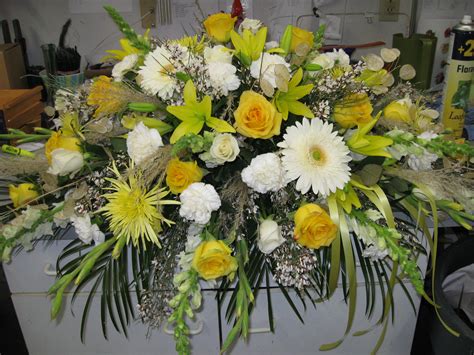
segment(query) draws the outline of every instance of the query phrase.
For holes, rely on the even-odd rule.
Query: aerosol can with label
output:
[[[469,105],[471,84],[474,78],[474,27],[471,16],[465,15],[459,24],[454,27],[451,33],[447,73],[445,86],[443,94],[442,119],[444,128],[452,131],[451,138],[459,138],[462,136],[465,117]]]

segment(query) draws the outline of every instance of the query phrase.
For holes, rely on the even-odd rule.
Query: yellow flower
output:
[[[106,56],[102,58],[101,57],[101,61],[106,61],[110,59],[116,59],[117,61],[121,61],[126,56],[131,54],[135,54],[139,55],[143,53],[143,51],[134,47],[128,39],[124,38],[123,38],[119,40],[120,45],[122,49],[120,50],[106,50],[106,52],[110,54]],[[149,30],[147,30],[144,35],[143,38],[144,40],[148,40],[148,36]]]
[[[92,84],[89,95],[87,99],[87,104],[93,106],[98,106],[94,114],[94,117],[99,117],[102,115],[108,115],[117,113],[123,110],[128,103],[129,93],[127,89],[121,85],[121,83],[112,81],[112,78],[104,76],[99,76]]]
[[[335,238],[337,233],[337,226],[332,221],[330,217],[325,210],[320,207],[319,205],[310,203],[302,206],[298,209],[294,217],[295,225],[294,233],[296,242],[303,246],[313,249],[318,249],[322,246],[329,246]]]
[[[191,51],[197,53],[202,53],[204,49],[205,45],[204,44],[204,37],[203,37],[199,40],[197,35],[193,35],[195,36],[185,36],[179,39],[172,41],[179,44],[184,47],[188,48]]]
[[[78,133],[79,133],[81,128],[79,122],[78,113],[76,112],[66,112],[59,117],[62,124],[62,126],[61,130],[63,135],[68,136],[74,136]]]
[[[70,151],[74,151],[81,152],[80,140],[78,138],[66,135],[65,135],[60,131],[56,132],[53,132],[48,140],[45,145],[45,154],[47,158],[49,163],[51,164],[52,158],[52,152],[57,149],[62,148]]]
[[[160,246],[158,235],[162,230],[161,223],[164,222],[170,226],[173,222],[165,218],[162,213],[163,205],[179,204],[178,201],[163,199],[170,193],[164,188],[160,188],[158,184],[152,188],[147,188],[144,183],[140,172],[136,172],[132,174],[127,179],[123,178],[114,163],[111,171],[115,174],[116,178],[106,178],[112,185],[106,189],[112,192],[102,195],[109,202],[100,210],[108,220],[110,228],[114,235],[117,239],[119,244],[132,242],[135,247],[139,247],[140,241],[144,249],[146,249],[146,243],[151,242]],[[133,171],[133,164],[130,169]]]
[[[359,199],[351,184],[347,183],[343,189],[337,189],[335,193],[337,202],[341,206],[342,206],[346,213],[350,214],[354,206],[357,209],[361,208],[361,204]]]
[[[198,166],[196,161],[189,162],[185,162],[181,161],[177,158],[171,160],[168,164],[166,171],[166,182],[172,193],[177,194],[182,192],[191,184],[196,182],[200,182],[203,176],[203,172]]]
[[[30,183],[22,183],[18,185],[9,184],[9,196],[12,201],[15,208],[19,207],[26,204],[30,201],[38,197],[39,195],[34,184]]]
[[[210,240],[212,241],[205,241],[200,244],[195,251],[192,264],[194,269],[198,272],[200,276],[206,280],[214,279],[234,273],[237,269],[237,262],[235,258],[230,255],[232,251],[223,241]]]
[[[230,34],[234,27],[237,17],[232,17],[231,14],[222,13],[218,13],[209,16],[203,23],[203,24],[208,35],[213,39],[219,42],[228,42],[230,38]]]
[[[313,46],[314,40],[314,35],[312,32],[293,26],[292,27],[292,32],[290,51],[294,53],[300,45],[307,45],[310,50]]]
[[[376,118],[369,122],[364,124],[359,125],[358,129],[355,132],[349,139],[347,142],[349,149],[354,152],[360,154],[367,156],[379,156],[391,158],[391,155],[384,149],[393,144],[393,140],[389,138],[381,136],[368,134],[376,124],[381,114],[380,111]]]
[[[334,112],[333,116],[336,122],[340,124],[344,128],[350,128],[357,125],[369,122],[373,119],[371,115],[373,109],[367,94],[363,93],[358,93],[349,95],[344,98],[338,103],[334,106]]]
[[[383,113],[384,117],[390,121],[408,124],[412,123],[412,117],[415,115],[416,107],[407,100],[398,100],[392,102],[384,108]]]
[[[280,128],[282,120],[282,114],[278,112],[274,106],[263,96],[252,91],[246,91],[241,94],[239,105],[237,109],[234,113],[236,131],[247,137],[256,138],[267,139],[280,134]]]

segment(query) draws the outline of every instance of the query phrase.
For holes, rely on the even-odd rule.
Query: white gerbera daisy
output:
[[[171,98],[177,86],[177,81],[173,74],[175,72],[175,68],[170,60],[171,56],[170,52],[166,49],[162,47],[157,47],[153,52],[149,53],[146,57],[143,65],[138,72],[141,78],[140,85],[148,94],[155,95],[157,94],[161,99],[166,100]]]
[[[350,178],[350,168],[347,163],[351,160],[349,153],[349,149],[345,144],[342,137],[338,136],[337,132],[333,132],[333,125],[316,118],[311,120],[304,118],[302,122],[297,122],[295,126],[288,127],[283,137],[285,139],[277,145],[282,148],[282,164],[287,173],[287,178],[291,181],[298,179],[296,185],[296,189],[304,194],[308,192],[311,187],[315,194],[321,193],[324,196],[343,188]]]

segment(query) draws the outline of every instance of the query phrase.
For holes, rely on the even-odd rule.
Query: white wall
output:
[[[117,47],[117,40],[120,36],[115,26],[104,12],[93,13],[71,14],[69,6],[70,1],[79,2],[102,1],[104,0],[0,0],[0,19],[20,19],[26,41],[31,64],[42,64],[40,45],[44,43],[57,42],[62,24],[70,17],[73,22],[69,40],[69,44],[77,44],[80,53],[95,62],[104,55],[104,50]],[[360,15],[342,15],[342,40],[328,40],[327,43],[357,44],[381,40],[391,46],[393,33],[407,33],[408,19],[404,16],[399,16],[399,22],[379,22],[377,16],[373,17],[373,23],[368,23],[365,17]],[[273,37],[277,37],[287,23],[296,24],[298,16],[312,13],[313,2],[309,0],[244,0],[243,3],[253,3],[253,17],[262,19],[269,26]],[[419,0],[419,31],[425,32],[431,28],[438,30],[437,34],[442,36],[441,29],[456,23],[463,14],[473,14],[474,1],[466,0]],[[183,34],[183,28],[192,33],[192,25],[197,26],[192,14],[196,9],[193,0],[172,0],[174,14],[179,6],[188,6],[189,13],[187,18],[175,18],[172,26],[159,26],[152,31],[162,37],[177,37]],[[322,13],[378,12],[379,0],[329,0],[327,5],[320,7]],[[137,23],[133,26],[141,33],[139,0],[109,0],[110,4],[116,1],[131,2],[132,11],[123,13],[124,18],[131,23]],[[233,0],[200,0],[203,10],[207,14],[226,9]],[[312,16],[302,18],[298,24],[302,27],[313,30],[319,25],[319,20]],[[400,12],[410,14],[411,0],[401,0]],[[367,51],[357,50],[355,54],[358,57]],[[436,71],[441,59],[435,65]],[[440,37],[439,44],[444,41]]]

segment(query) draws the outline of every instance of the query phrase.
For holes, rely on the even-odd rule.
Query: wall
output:
[[[70,17],[73,22],[69,40],[70,44],[77,45],[80,52],[89,61],[96,62],[103,56],[104,50],[117,47],[117,39],[121,37],[115,26],[104,12],[74,14],[70,13],[70,3],[98,1],[108,2],[102,0],[0,0],[0,19],[20,19],[26,41],[31,64],[42,64],[41,44],[57,41],[62,24]],[[312,15],[313,0],[242,0],[243,3],[253,3],[253,17],[262,19],[270,28],[270,33],[273,38],[277,38],[287,23],[297,24],[301,27],[314,30],[321,22]],[[391,46],[393,33],[407,33],[408,18],[400,14],[398,22],[379,22],[377,15],[373,15],[371,24],[363,15],[348,15],[340,15],[342,39],[338,40],[327,40],[327,44],[358,44],[381,40]],[[446,42],[442,37],[445,28],[456,23],[463,14],[474,14],[474,2],[467,0],[419,0],[418,18],[419,20],[418,31],[425,32],[429,29],[434,29],[438,36],[439,53],[435,62],[435,73],[439,72],[442,59],[441,50],[442,43]],[[189,11],[186,17],[175,18],[174,24],[169,26],[159,26],[151,32],[162,37],[178,37],[186,31],[192,33],[197,26],[193,13],[197,12],[194,0],[172,0],[174,14],[184,6]],[[378,12],[379,0],[325,0],[330,4],[319,7],[323,14],[337,13],[366,12]],[[111,0],[110,2],[131,2],[132,11],[123,12],[123,16],[141,33],[139,0]],[[227,9],[232,0],[199,0],[205,14]],[[410,14],[411,0],[401,0],[400,12]],[[354,55],[358,57],[372,50],[357,50]],[[298,21],[300,15],[311,15],[303,17]]]

